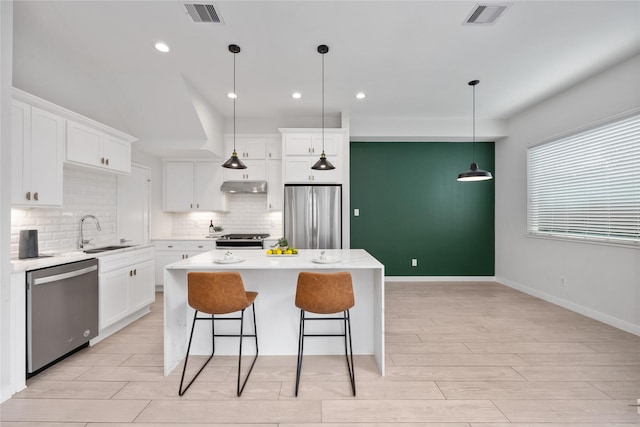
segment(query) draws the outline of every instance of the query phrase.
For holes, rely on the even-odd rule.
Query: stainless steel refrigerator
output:
[[[341,185],[285,185],[284,200],[284,236],[288,241],[289,245],[299,249],[342,249],[342,200]]]

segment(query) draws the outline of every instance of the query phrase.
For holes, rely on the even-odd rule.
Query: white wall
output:
[[[527,147],[541,140],[576,129],[640,105],[640,56],[636,56],[604,72],[513,117],[509,123],[508,138],[496,144],[496,212],[495,217],[496,239],[496,278],[500,282],[631,332],[640,334],[640,249],[526,237],[527,202],[526,157]],[[567,287],[560,287],[560,276],[566,277]]]
[[[0,1],[0,142],[0,195],[0,402],[9,398],[12,393],[10,379],[10,350],[9,345],[11,332],[10,317],[11,313],[10,306],[10,228],[11,214],[10,210],[11,190],[11,144],[4,141],[11,141],[11,101],[12,73],[13,3],[9,1]]]

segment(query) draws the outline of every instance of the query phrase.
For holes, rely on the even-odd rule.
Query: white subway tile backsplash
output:
[[[211,219],[215,225],[224,227],[223,233],[267,233],[274,237],[281,237],[282,231],[282,212],[268,212],[266,194],[228,194],[228,213],[208,212],[173,213],[172,226],[172,234],[178,236],[188,235],[193,236],[200,236],[208,234],[208,229]]]
[[[17,257],[18,249],[19,231],[25,229],[38,229],[38,245],[40,251],[55,251],[76,250],[79,236],[79,223],[82,216],[88,214],[96,215],[101,225],[101,232],[97,231],[95,224],[92,220],[86,220],[84,226],[84,234],[87,239],[92,238],[91,244],[98,246],[113,244],[116,240],[116,225],[117,185],[116,176],[87,169],[65,166],[64,171],[64,182],[63,209],[12,209],[11,240],[11,257]]]

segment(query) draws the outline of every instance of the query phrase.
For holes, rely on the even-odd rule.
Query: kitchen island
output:
[[[166,266],[164,285],[164,372],[167,376],[185,357],[189,333],[193,319],[193,309],[187,305],[187,273],[191,271],[237,271],[241,274],[246,290],[259,292],[255,303],[260,355],[297,355],[299,312],[294,303],[298,272],[303,271],[332,272],[346,271],[352,274],[355,299],[355,306],[350,310],[352,326],[354,354],[373,354],[381,374],[384,375],[384,266],[363,249],[344,249],[340,250],[326,250],[326,260],[321,260],[321,250],[300,250],[298,255],[277,255],[269,256],[260,250],[235,251],[233,255],[238,262],[224,263],[225,250],[213,250]],[[344,354],[343,340],[335,338],[317,338],[305,340],[305,354]],[[190,354],[206,355],[211,353],[211,331],[209,322],[200,321],[196,326]],[[216,343],[216,355],[238,355],[238,338],[217,338]],[[341,326],[338,321],[313,321],[316,332],[330,332]],[[239,322],[216,322],[216,333],[238,333]],[[245,331],[251,333],[252,324],[251,313],[247,310]],[[251,340],[245,339],[243,354],[252,354]]]

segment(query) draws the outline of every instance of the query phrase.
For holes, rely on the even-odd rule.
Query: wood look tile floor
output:
[[[386,351],[387,375],[380,378],[372,356],[356,356],[357,397],[352,397],[343,356],[305,356],[299,397],[294,397],[295,356],[260,356],[242,397],[235,397],[236,358],[216,357],[182,398],[177,396],[180,368],[164,378],[162,368],[163,315],[162,294],[158,294],[150,314],[111,337],[76,354],[28,381],[28,387],[0,406],[0,424],[4,427],[122,427],[126,426],[309,427],[384,427],[399,425],[406,427],[619,427],[640,425],[640,416],[630,404],[640,397],[640,338],[496,283],[386,283]]]

